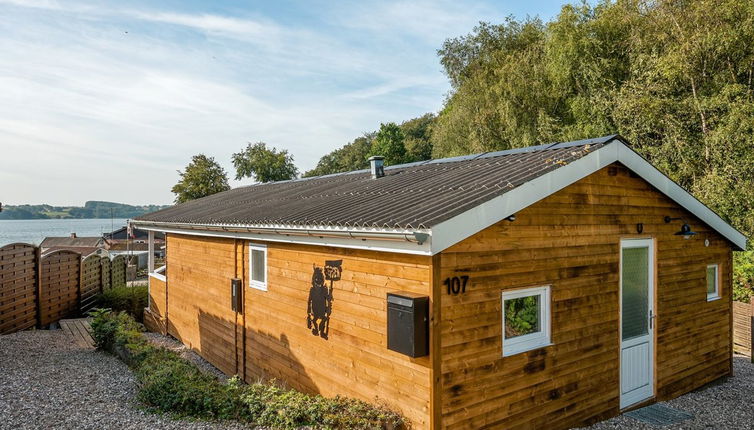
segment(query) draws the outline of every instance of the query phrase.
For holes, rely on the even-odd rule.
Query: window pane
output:
[[[260,282],[265,282],[265,260],[264,251],[256,249],[252,249],[251,257],[252,273],[252,280]]]
[[[531,296],[512,299],[508,299],[504,301],[505,311],[505,338],[508,339],[541,331],[540,324],[540,295]]]
[[[707,268],[707,291],[708,295],[714,295],[717,293],[716,288],[716,277],[717,279],[716,272],[717,272],[716,267],[712,266]]]
[[[623,314],[622,323],[622,336],[623,340],[647,334],[648,330],[648,278],[649,248],[624,248],[622,266],[622,310]]]

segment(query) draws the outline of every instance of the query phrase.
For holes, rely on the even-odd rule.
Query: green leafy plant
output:
[[[143,310],[148,304],[148,290],[147,286],[136,286],[132,287],[119,287],[113,288],[97,296],[96,305],[99,308],[106,308],[119,312],[123,311],[128,313],[135,318],[138,322],[142,322],[143,318]]]
[[[538,296],[530,296],[513,299],[509,299],[505,301],[505,334],[507,338],[528,334],[537,331],[539,326],[538,322],[539,318],[539,307]]]
[[[97,348],[105,350],[111,350],[116,344],[123,345],[141,332],[141,327],[132,317],[125,313],[118,313],[106,308],[107,309],[95,309],[88,314],[93,317],[91,324],[91,333]]]
[[[219,192],[226,191],[230,189],[226,172],[214,159],[203,154],[199,154],[192,157],[191,161],[187,166],[184,171],[178,171],[181,180],[170,190],[176,195],[175,199],[175,203],[181,203],[211,195]]]
[[[747,251],[734,253],[733,280],[733,300],[748,303],[750,303],[751,297],[754,291],[754,251]]]
[[[366,429],[399,428],[404,424],[404,418],[384,407],[357,400],[339,397],[331,398],[309,395],[280,386],[274,382],[245,384],[236,376],[224,383],[185,360],[174,352],[151,345],[142,332],[141,325],[125,312],[114,312],[108,309],[98,309],[89,313],[93,318],[91,325],[97,347],[115,354],[126,362],[133,369],[139,384],[138,400],[156,411],[182,417],[209,419],[237,420],[271,428],[294,429],[305,427],[317,429]]]

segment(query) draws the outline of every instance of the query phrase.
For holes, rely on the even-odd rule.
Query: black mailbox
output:
[[[388,349],[413,357],[419,357],[428,355],[429,342],[428,325],[429,297],[421,295],[403,292],[387,293],[387,314]]]
[[[234,277],[231,281],[231,307],[234,312],[239,312],[239,313],[243,311],[242,304],[242,280]]]

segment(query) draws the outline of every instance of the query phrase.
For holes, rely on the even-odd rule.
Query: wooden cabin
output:
[[[159,269],[150,278],[150,305],[145,312],[149,326],[178,338],[227,374],[238,374],[246,381],[275,378],[298,390],[330,396],[343,395],[383,403],[407,416],[414,429],[542,428],[563,429],[593,423],[639,405],[674,398],[732,372],[731,273],[732,251],[746,248],[746,238],[631,149],[621,136],[608,137],[385,167],[373,156],[370,170],[242,187],[145,215],[132,222],[141,229],[167,233],[167,270]]]

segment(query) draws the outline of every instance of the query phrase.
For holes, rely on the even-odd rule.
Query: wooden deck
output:
[[[60,323],[61,328],[66,335],[70,336],[75,343],[82,348],[93,349],[95,348],[93,339],[90,333],[90,318],[80,318],[78,319],[68,319],[60,320],[59,325]]]

